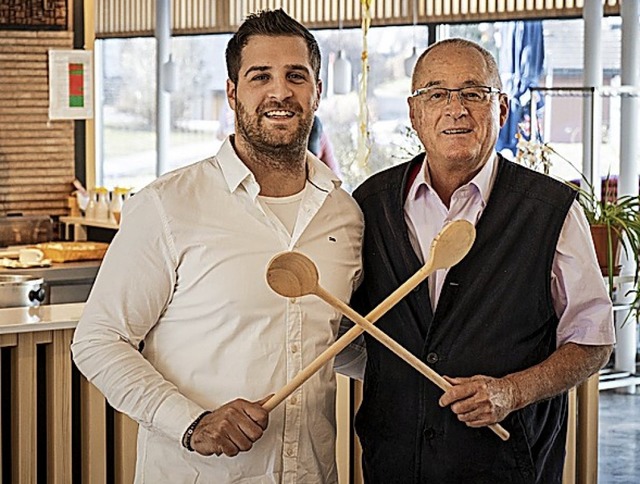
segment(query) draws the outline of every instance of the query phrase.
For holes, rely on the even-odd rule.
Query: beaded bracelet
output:
[[[182,439],[182,443],[183,447],[192,452],[195,450],[191,446],[191,439],[196,427],[204,417],[213,412],[209,411],[205,411],[197,417],[190,425],[185,432]]]

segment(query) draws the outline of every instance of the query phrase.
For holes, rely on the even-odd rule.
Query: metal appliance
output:
[[[46,285],[43,278],[21,274],[14,274],[10,275],[0,274],[0,308],[22,307],[37,306],[48,303],[49,295]]]

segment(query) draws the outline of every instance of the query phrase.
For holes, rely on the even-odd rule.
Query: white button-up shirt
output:
[[[557,331],[557,346],[570,342],[588,345],[606,345],[615,343],[612,307],[597,261],[586,217],[578,202],[574,201],[567,215],[559,237],[552,266],[551,293],[555,311],[559,319]],[[471,181],[454,191],[448,209],[430,185],[429,175],[425,162],[409,190],[404,209],[410,239],[417,254],[426,261],[432,240],[447,222],[459,219],[465,219],[476,225],[485,208],[497,175],[498,158],[495,153]],[[430,298],[435,308],[448,270],[438,270],[429,279]]]
[[[107,253],[77,329],[72,347],[77,366],[107,397],[111,405],[140,422],[136,482],[336,483],[335,450],[335,382],[331,365],[327,365],[270,414],[269,427],[252,449],[235,457],[204,457],[181,448],[181,439],[188,425],[205,409],[214,409],[238,396],[254,401],[277,391],[334,341],[341,315],[314,295],[288,299],[275,294],[267,285],[265,275],[268,262],[279,251],[296,250],[305,253],[317,264],[321,285],[343,301],[348,301],[361,273],[362,213],[329,169],[309,153],[308,158],[308,188],[304,191],[293,235],[263,210],[257,199],[260,188],[251,172],[238,158],[228,138],[215,157],[165,175],[132,197],[125,205],[120,228]]]

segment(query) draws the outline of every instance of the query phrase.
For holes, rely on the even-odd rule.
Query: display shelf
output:
[[[636,385],[640,385],[640,374],[626,371],[616,370],[612,368],[610,369],[604,369],[600,371],[599,378],[599,383],[598,387],[600,391],[632,386]]]
[[[88,219],[83,217],[76,217],[62,216],[59,220],[65,224],[80,225],[92,227],[95,227],[118,230],[119,226],[117,223],[109,221],[92,219]]]
[[[69,226],[74,225],[74,241],[80,241],[87,240],[86,227],[92,227],[115,230],[118,230],[119,224],[110,221],[90,219],[83,217],[77,217],[63,216],[58,219],[65,224],[65,239],[70,239],[69,230]]]

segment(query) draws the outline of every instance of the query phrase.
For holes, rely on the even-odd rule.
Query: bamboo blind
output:
[[[340,19],[344,26],[359,26],[361,19],[361,0],[171,0],[172,18],[172,31],[173,35],[233,32],[248,13],[266,9],[283,8],[291,15],[310,28],[337,28]],[[422,23],[445,23],[490,21],[535,18],[564,18],[581,16],[585,0],[371,0],[372,25],[409,25],[413,23],[414,1],[417,8],[416,22]],[[155,24],[155,0],[96,0],[96,36],[100,38],[117,37],[152,36]],[[619,14],[621,0],[602,0],[606,16]]]
[[[71,183],[74,178],[74,130],[73,121],[50,121],[48,117],[48,49],[71,49],[73,45],[72,32],[58,31],[0,30],[0,216],[10,213],[61,215],[66,213],[65,204],[67,195],[72,189]]]

